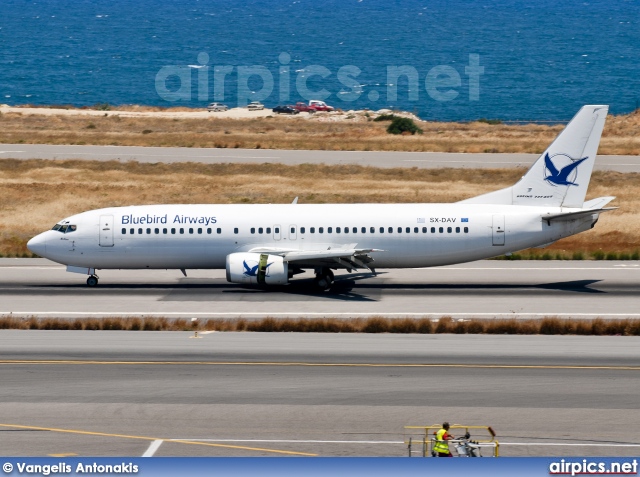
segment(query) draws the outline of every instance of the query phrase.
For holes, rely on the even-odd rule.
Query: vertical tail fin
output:
[[[511,187],[462,201],[464,203],[529,205],[582,208],[584,202],[604,124],[609,106],[599,105],[588,105],[582,107],[565,128],[517,184]]]

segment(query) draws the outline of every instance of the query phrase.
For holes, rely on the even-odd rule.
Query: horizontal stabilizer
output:
[[[554,214],[545,215],[540,218],[550,224],[550,222],[555,221],[561,221],[574,220],[582,217],[586,217],[591,215],[618,209],[616,207],[609,208],[590,209],[573,212]]]

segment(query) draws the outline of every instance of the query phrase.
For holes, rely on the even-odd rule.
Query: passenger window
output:
[[[180,228],[179,231],[180,234],[184,234],[184,228]]]
[[[126,233],[126,228],[122,228],[121,234],[122,233],[124,236]]]
[[[262,227],[259,227],[258,229],[258,233],[261,234],[263,234],[264,230]]]
[[[436,228],[434,227],[431,228],[431,233],[436,233]]]
[[[361,233],[365,234],[366,232],[366,227],[361,227]]]
[[[238,228],[234,228],[234,234],[238,234],[239,233],[239,229]]]
[[[332,227],[328,227],[327,232],[327,233],[331,234],[332,232]]]
[[[141,228],[138,229],[138,234],[143,234],[143,229]]]
[[[419,231],[418,227],[415,227],[414,229],[414,233],[418,233]]]
[[[452,233],[452,227],[448,227],[447,230],[448,233]]]
[[[211,228],[207,228],[207,234],[212,234],[212,230]]]
[[[341,233],[341,227],[336,227],[336,232],[337,234]]]
[[[167,234],[168,233],[168,229],[167,228],[163,228],[163,234]]]
[[[279,235],[280,231],[279,227],[275,227],[274,231],[277,235],[278,233]]]
[[[160,232],[159,228],[155,228],[154,232],[156,233],[154,234],[159,234]]]
[[[443,233],[444,232],[444,228],[442,227],[439,228],[439,233]]]
[[[175,228],[171,228],[171,234],[175,234],[176,233],[176,229]]]
[[[291,234],[295,234],[296,233],[296,229],[295,227],[291,227],[290,232]]]
[[[324,229],[323,227],[319,227],[318,231],[319,231],[320,234],[324,233]]]
[[[129,232],[130,234],[134,234],[135,233],[135,229],[133,228],[131,228]]]
[[[344,228],[344,233],[347,234],[349,233],[349,228],[347,227]]]
[[[352,230],[353,233],[357,233],[357,227],[353,227]]]
[[[406,227],[405,231],[406,233],[410,233],[411,231],[410,227]]]
[[[202,234],[202,230],[203,230],[202,228],[198,228],[197,231],[198,234]]]
[[[388,233],[393,233],[393,229],[392,227],[388,227]]]
[[[313,233],[311,234],[315,233],[315,227],[310,227],[310,233]]]
[[[468,233],[469,231],[468,227],[464,227],[464,233]]]
[[[269,227],[266,228],[266,233],[269,234],[271,234],[271,228]]]
[[[460,233],[460,227],[456,227],[455,231],[457,232],[455,233]]]
[[[402,227],[398,227],[397,230],[398,233],[402,233]]]
[[[151,228],[147,228],[146,231],[147,234],[151,234]]]
[[[305,233],[306,229],[305,227],[300,227],[300,233],[303,234]]]
[[[221,228],[217,228],[216,230],[217,234],[221,234]]]
[[[371,234],[375,233],[375,229],[374,227],[370,227],[370,233],[373,233]]]
[[[384,227],[380,227],[379,230],[380,233],[384,233]]]
[[[252,227],[250,230],[251,234],[255,234],[255,228]]]
[[[194,229],[193,228],[189,228],[189,234],[193,234],[194,233]]]
[[[422,227],[422,233],[427,233],[427,227]]]

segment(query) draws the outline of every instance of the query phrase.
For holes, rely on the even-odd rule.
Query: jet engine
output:
[[[227,281],[233,283],[266,285],[280,285],[288,283],[289,274],[288,269],[288,263],[283,260],[283,257],[276,255],[253,253],[233,253],[226,256],[226,275]]]

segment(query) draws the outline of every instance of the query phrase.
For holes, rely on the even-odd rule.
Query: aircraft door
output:
[[[274,225],[273,228],[273,239],[277,241],[280,241],[281,239],[281,226],[279,225]]]
[[[505,234],[506,236],[505,227],[505,220],[504,215],[493,215],[493,246],[505,246]]]
[[[100,217],[99,242],[100,247],[114,247],[114,234],[113,215],[101,215]]]
[[[289,228],[289,240],[296,240],[297,238],[297,226],[295,225],[290,225]]]

